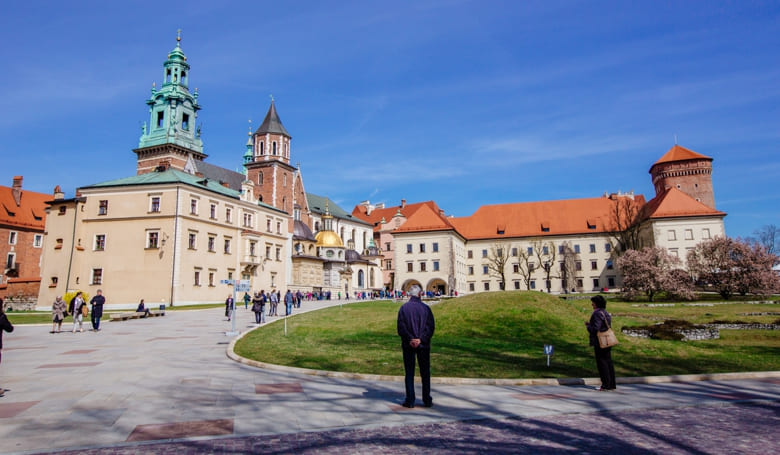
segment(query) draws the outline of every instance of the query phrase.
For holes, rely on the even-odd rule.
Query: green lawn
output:
[[[50,311],[11,311],[6,313],[11,323],[15,325],[52,323],[52,315]],[[225,303],[213,303],[215,304],[195,305],[187,305],[170,307],[166,305],[166,311],[179,311],[196,310],[211,309],[220,307],[224,308]],[[133,311],[135,309],[126,309],[124,310],[113,310],[105,311],[101,321],[107,321],[112,313],[119,313]],[[62,324],[72,324],[72,317],[68,316]],[[153,309],[157,309],[158,305],[150,305],[146,308]]]
[[[539,292],[517,292],[511,291],[480,294],[444,301],[433,306],[437,327],[432,350],[432,372],[435,376],[486,378],[549,378],[595,376],[595,365],[584,324],[591,312],[589,300],[565,300]],[[275,323],[250,333],[236,344],[236,354],[263,362],[324,370],[397,375],[402,374],[400,344],[395,328],[398,302],[360,302],[298,315],[288,319],[288,335],[284,336],[282,323]],[[780,311],[780,305],[752,305],[741,303],[703,307],[681,306],[653,308],[633,306],[631,302],[609,302],[608,309],[614,316],[613,325],[622,344],[612,350],[617,376],[634,376],[745,371],[780,370],[780,331],[721,331],[721,340],[695,342],[666,341],[631,338],[618,333],[623,325],[643,325],[668,319],[684,319],[699,323],[718,320],[774,322],[779,316],[744,316],[739,313]],[[543,353],[543,344],[554,344],[555,352],[549,368]]]

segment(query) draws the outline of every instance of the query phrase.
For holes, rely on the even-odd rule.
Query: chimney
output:
[[[400,206],[401,208],[405,208],[406,204],[406,200],[404,199],[401,200],[401,204]]]
[[[54,195],[54,199],[56,200],[60,200],[64,199],[64,193],[59,185],[57,185],[54,189],[53,193]]]
[[[13,179],[12,190],[12,194],[17,207],[21,205],[21,198],[22,186],[23,176],[14,176]]]

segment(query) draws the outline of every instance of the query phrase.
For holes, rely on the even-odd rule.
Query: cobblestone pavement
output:
[[[521,453],[544,454],[575,453],[604,454],[775,454],[780,446],[780,405],[776,402],[761,402],[651,410],[559,415],[528,419],[516,418],[497,420],[488,419],[429,424],[297,433],[277,435],[264,435],[156,443],[56,452],[62,454],[111,455],[138,454],[237,454],[252,453],[275,454],[403,454],[414,453],[437,454],[516,454]]]

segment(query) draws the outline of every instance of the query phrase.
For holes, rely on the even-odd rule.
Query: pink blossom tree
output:
[[[688,268],[696,276],[698,280],[714,287],[724,299],[728,299],[735,294],[744,295],[748,294],[767,295],[780,291],[780,278],[772,269],[773,265],[777,263],[778,259],[777,255],[769,253],[763,245],[729,237],[718,237],[699,244],[687,255]]]
[[[639,250],[627,250],[623,256],[618,259],[617,263],[623,273],[623,284],[622,293],[625,298],[630,299],[642,294],[646,295],[651,302],[658,293],[664,293],[669,297],[676,297],[690,300],[694,297],[690,276],[682,268],[682,263],[679,258],[668,253],[666,249],[659,247],[646,247]]]

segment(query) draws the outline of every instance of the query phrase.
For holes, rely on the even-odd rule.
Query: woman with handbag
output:
[[[60,296],[57,296],[52,306],[53,326],[51,333],[61,333],[61,327],[65,317],[68,315],[67,310],[67,305]]]
[[[606,310],[606,301],[602,295],[597,295],[591,298],[593,311],[589,322],[584,322],[589,333],[590,345],[594,347],[595,356],[598,370],[601,381],[601,386],[596,389],[600,391],[608,391],[616,389],[616,382],[613,362],[611,356],[611,346],[618,343],[611,328],[611,316]],[[606,332],[611,332],[611,337],[606,337],[603,335],[610,335]],[[607,342],[607,338],[612,339]]]
[[[82,296],[82,292],[78,291],[75,297],[71,301],[69,305],[68,311],[73,317],[73,327],[72,332],[75,333],[78,324],[79,332],[83,332],[83,320],[88,314],[88,307]]]

